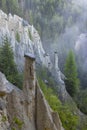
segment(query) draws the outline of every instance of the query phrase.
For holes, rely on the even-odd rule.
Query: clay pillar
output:
[[[25,54],[25,64],[24,77],[24,88],[22,89],[28,89],[26,90],[33,89],[35,85],[35,57],[30,55],[31,54]]]
[[[32,122],[34,122],[35,114],[35,85],[36,81],[35,70],[35,57],[33,55],[29,54],[25,54],[25,63],[24,78],[24,84],[23,89],[26,99],[26,103],[28,104],[25,104],[25,108],[27,105],[27,111],[26,109],[27,113],[27,114],[29,118]]]

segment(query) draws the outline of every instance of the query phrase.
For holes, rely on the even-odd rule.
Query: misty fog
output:
[[[72,3],[72,7],[73,5],[77,8],[80,8],[81,13],[77,17],[77,19],[69,28],[66,24],[65,31],[63,32],[59,35],[58,36],[55,41],[51,43],[51,47],[46,47],[46,43],[45,45],[45,49],[47,49],[52,56],[52,52],[54,49],[54,51],[57,50],[59,55],[59,65],[62,71],[64,71],[64,66],[67,55],[70,49],[71,51],[71,49],[75,52],[78,66],[77,66],[79,74],[80,72],[80,77],[82,80],[82,76],[84,80],[83,82],[82,83],[83,86],[87,87],[87,86],[84,85],[84,82],[86,81],[86,78],[85,79],[84,78],[87,77],[87,1],[85,0],[73,0]],[[78,49],[76,48],[77,44],[78,41]],[[82,35],[82,39],[81,37]],[[52,51],[50,51],[51,49]]]

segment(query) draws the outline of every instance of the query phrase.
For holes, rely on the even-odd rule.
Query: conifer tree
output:
[[[14,57],[13,50],[12,50],[10,42],[8,38],[6,37],[8,36],[4,37],[2,46],[0,48],[0,71],[5,74],[8,80],[15,85],[19,87],[22,87],[20,86],[21,84],[21,79],[19,78],[21,78],[17,70],[17,67],[14,61]]]
[[[5,11],[7,13],[6,1],[7,0],[1,0],[2,7],[3,11]]]
[[[78,74],[77,73],[77,69],[75,59],[74,53],[71,51],[70,51],[66,60],[65,68],[65,72],[66,80],[65,79],[66,88],[70,95],[73,97],[75,96],[79,89],[79,80],[77,76]]]

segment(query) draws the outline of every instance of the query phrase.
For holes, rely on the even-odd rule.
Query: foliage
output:
[[[75,59],[74,53],[71,51],[70,51],[67,57],[65,67],[65,73],[66,79],[65,80],[66,88],[70,95],[73,97],[75,96],[79,89],[79,81],[77,77],[77,69]]]
[[[2,115],[2,120],[0,121],[5,122],[7,121],[7,117],[4,115]]]
[[[39,66],[36,66],[37,70],[36,69],[37,75],[37,77],[40,77],[44,82],[45,83],[50,87],[52,88],[55,93],[57,93],[57,91],[58,87],[56,82],[53,78],[51,74],[48,70],[48,69],[42,66],[43,67]]]
[[[20,44],[20,36],[18,32],[16,32],[16,39]]]
[[[83,130],[87,130],[87,116],[86,118],[82,117],[80,118],[82,118],[80,122],[80,124],[78,128],[78,129]]]
[[[22,129],[23,124],[24,124],[22,120],[15,116],[12,120],[10,127],[13,129],[11,130],[17,130],[15,129],[19,130]]]
[[[22,16],[23,16],[23,14],[21,10],[18,5],[18,1],[16,0],[0,0],[0,7],[3,11],[7,13],[11,13],[14,14],[14,13],[19,15]]]
[[[7,13],[17,14],[27,19],[27,21],[28,19],[30,24],[34,24],[35,27],[39,30],[41,37],[46,39],[50,38],[52,40],[56,39],[57,36],[58,38],[58,34],[60,34],[64,32],[66,27],[71,27],[77,20],[82,12],[82,9],[78,6],[74,6],[76,5],[72,4],[72,0],[43,0],[45,1],[39,0],[24,0],[24,6],[22,6],[22,2],[17,0],[1,0],[0,3],[0,8],[4,10]]]
[[[28,30],[28,34],[31,41],[33,41],[33,38],[31,33],[29,29]]]
[[[32,26],[33,20],[33,16],[32,11],[29,11],[29,15],[28,13],[29,17],[28,15],[29,19],[29,22]]]
[[[17,129],[13,127],[12,130],[16,130]]]
[[[66,26],[70,26],[70,27],[75,23],[78,18],[80,13],[81,13],[81,8],[77,7],[77,8],[72,4],[72,0],[71,1],[69,0],[44,0],[46,1],[38,0],[34,1],[34,0],[31,1],[27,3],[28,2],[28,0],[24,2],[28,4],[27,5],[27,8],[28,6],[30,7],[25,9],[27,10],[26,11],[30,9],[33,13],[33,23],[38,30],[37,26],[39,25],[39,27],[40,27],[42,31],[41,34],[42,38],[46,39],[46,41],[49,37],[52,40],[56,39],[56,34],[58,38],[58,34],[60,34],[64,32],[66,27]],[[31,5],[31,8],[30,6]]]
[[[83,90],[80,90],[76,97],[76,102],[78,106],[78,107],[83,113],[87,114],[87,89]]]
[[[2,3],[2,7],[5,12],[7,12],[6,4],[6,0],[3,0]]]
[[[19,118],[15,117],[14,116],[13,123],[14,123],[21,129],[23,125],[23,123]]]
[[[4,37],[2,46],[0,48],[0,71],[5,74],[8,80],[15,85],[21,88],[22,88],[22,82],[23,78],[22,80],[22,74],[19,74],[17,70],[17,67],[14,61],[14,56],[13,51],[11,47],[9,39],[6,37],[8,36]]]
[[[54,92],[51,88],[46,86],[43,81],[39,78],[39,83],[44,94],[49,104],[54,111],[58,112],[59,115],[62,122],[63,126],[66,130],[75,130],[77,128],[78,122],[78,116],[73,114],[73,113],[68,106],[69,105],[62,104]]]

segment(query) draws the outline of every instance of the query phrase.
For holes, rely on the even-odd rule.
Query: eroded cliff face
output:
[[[15,55],[15,59],[18,66],[19,71],[20,70],[23,70],[24,64],[24,53],[27,52],[32,53],[30,54],[35,54],[36,58],[36,61],[39,63],[41,63],[45,65],[46,66],[48,66],[48,63],[52,62],[50,61],[50,57],[47,55],[46,54],[42,46],[42,44],[38,33],[34,27],[32,26],[34,25],[29,25],[28,22],[16,15],[12,16],[11,14],[7,15],[3,12],[0,9],[0,43],[3,43],[1,42],[3,38],[3,37],[7,35],[8,39],[9,39]]]
[[[0,130],[38,130],[63,130],[62,125],[59,118],[58,114],[52,111],[44,97],[44,96],[39,86],[38,82],[36,78],[35,69],[35,59],[28,54],[26,55],[25,56],[25,70],[24,74],[25,76],[24,81],[23,90],[20,90],[7,81],[4,75],[0,72]]]
[[[63,79],[65,78],[63,74],[61,72],[58,66],[58,58],[57,53],[54,53],[54,63],[52,63],[51,59],[48,53],[47,54],[43,48],[40,37],[37,31],[33,26],[34,25],[29,25],[28,22],[16,15],[12,16],[11,14],[8,15],[4,13],[4,12],[0,10],[0,44],[2,44],[3,39],[6,35],[7,36],[10,42],[13,49],[14,54],[16,63],[19,71],[23,71],[24,67],[24,55],[25,53],[29,53],[33,55],[35,55],[36,59],[36,64],[40,64],[38,65],[45,66],[50,71],[55,78],[59,86],[59,87],[58,91],[61,96],[64,100],[69,97],[68,93],[66,91]]]

